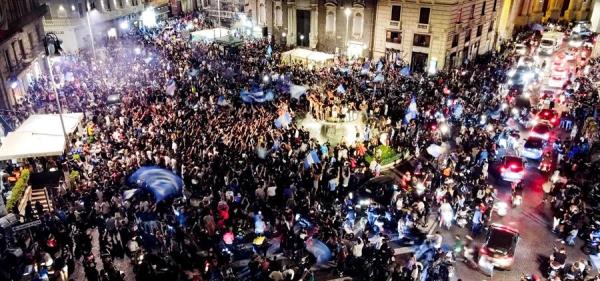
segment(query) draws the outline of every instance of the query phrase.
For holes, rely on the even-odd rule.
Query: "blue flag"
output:
[[[266,53],[267,57],[271,57],[272,53],[272,49],[270,44],[267,48]]]
[[[283,128],[281,127],[287,128],[291,122],[293,120],[288,112],[285,112],[284,114],[275,119],[274,124],[276,127],[277,128]]]
[[[319,164],[320,162],[320,160],[316,150],[311,150],[307,155],[304,162],[304,167],[305,169],[309,169],[313,164]]]

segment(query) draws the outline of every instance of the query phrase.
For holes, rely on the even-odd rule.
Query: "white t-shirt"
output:
[[[270,197],[272,197],[276,196],[276,186],[272,186],[268,187],[267,191],[267,195]]]
[[[361,257],[362,256],[362,252],[364,244],[363,245],[362,239],[358,238],[358,243],[354,244],[352,247],[352,252],[353,256],[357,257]]]

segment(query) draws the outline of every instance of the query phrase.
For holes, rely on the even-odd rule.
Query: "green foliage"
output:
[[[402,157],[403,156],[394,149],[386,145],[381,145],[377,147],[376,147],[373,152],[367,153],[365,156],[365,160],[369,163],[375,158],[382,166],[385,165],[389,164],[394,162]]]
[[[73,182],[77,181],[80,177],[80,173],[78,171],[74,170],[72,170],[69,176],[70,181]]]
[[[6,205],[8,211],[11,211],[14,206],[19,204],[22,197],[27,187],[30,174],[29,170],[27,169],[23,169],[19,178],[16,182],[14,187],[13,187],[11,195],[8,199]]]

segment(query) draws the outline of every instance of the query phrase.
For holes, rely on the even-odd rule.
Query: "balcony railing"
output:
[[[80,25],[84,23],[84,19],[80,18],[54,18],[52,19],[45,19],[44,18],[43,23],[45,27],[66,26],[76,26]]]
[[[144,9],[144,5],[139,5],[135,6],[125,7],[123,9],[119,8],[108,11],[100,12],[98,17],[96,19],[96,15],[91,14],[93,15],[92,18],[93,22],[100,21],[108,21],[116,19],[122,17],[137,13],[141,13]]]
[[[388,27],[394,29],[402,29],[402,25],[400,21],[390,21]]]
[[[230,19],[235,17],[236,13],[231,11],[225,11],[221,10],[219,14],[219,10],[205,10],[208,12],[208,16],[218,18],[220,14],[221,19],[222,18]]]
[[[0,35],[0,46],[7,40],[13,36],[17,33],[22,31],[23,27],[29,24],[33,23],[37,20],[43,17],[48,11],[48,6],[44,4],[38,7],[33,9],[27,14],[15,21],[9,24],[8,28],[4,34]]]
[[[169,0],[153,0],[149,1],[146,1],[146,6],[152,6],[157,7],[170,4],[169,3]]]
[[[136,6],[132,6],[105,11],[100,12],[100,11],[92,13],[92,18],[91,18],[93,22],[103,22],[112,20],[127,16],[132,14],[141,13],[144,9],[144,5],[138,5]],[[44,26],[48,27],[63,26],[78,26],[86,23],[86,18],[85,17],[81,18],[62,18],[44,19],[43,22]]]
[[[424,32],[429,33],[429,24],[424,24],[418,23],[416,26],[417,31],[420,32]]]

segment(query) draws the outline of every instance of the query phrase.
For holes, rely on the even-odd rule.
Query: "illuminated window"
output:
[[[386,42],[400,44],[401,42],[401,32],[397,31],[387,31],[386,36]]]
[[[430,45],[431,36],[430,35],[418,34],[414,34],[413,45],[413,46],[424,47],[429,47]]]

